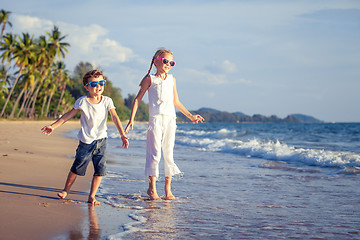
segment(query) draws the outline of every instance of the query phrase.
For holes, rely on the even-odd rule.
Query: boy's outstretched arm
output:
[[[174,85],[173,89],[174,101],[174,106],[182,113],[192,121],[197,123],[199,122],[203,122],[206,120],[200,115],[194,115],[190,113],[180,101],[178,95],[176,85],[176,81],[174,77]]]
[[[126,136],[124,131],[120,120],[116,112],[115,108],[111,108],[113,109],[110,109],[110,114],[112,118],[112,120],[117,128],[120,134],[123,145],[121,145],[125,148],[128,148],[129,146],[129,142],[127,136]]]
[[[80,110],[76,109],[73,108],[73,109],[69,111],[66,113],[56,121],[50,125],[48,126],[46,126],[41,129],[42,133],[47,134],[45,135],[50,135],[56,128],[62,125],[69,120],[75,116]]]

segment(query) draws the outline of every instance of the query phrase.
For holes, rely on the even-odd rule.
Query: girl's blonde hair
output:
[[[173,53],[169,50],[164,48],[160,48],[160,49],[156,51],[153,57],[151,62],[150,67],[147,74],[145,75],[140,84],[140,86],[141,86],[145,78],[149,75],[150,75],[151,70],[154,63],[154,60],[158,58],[164,54],[169,54],[173,55]]]

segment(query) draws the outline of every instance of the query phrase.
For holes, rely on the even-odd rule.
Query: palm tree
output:
[[[25,117],[28,116],[29,110],[29,106],[31,103],[31,94],[33,93],[36,86],[35,85],[35,78],[36,80],[38,76],[38,72],[35,68],[35,71],[30,74],[28,74],[28,78],[27,82],[31,84],[27,85],[24,87],[26,91],[25,90],[23,101],[17,115],[17,117],[18,119],[20,115],[23,110],[25,109]]]
[[[65,36],[61,36],[61,32],[59,30],[57,26],[54,26],[51,32],[46,32],[49,37],[48,44],[45,37],[40,37],[39,46],[39,59],[44,67],[45,71],[42,72],[42,78],[32,100],[32,106],[30,116],[34,115],[35,109],[35,105],[36,101],[40,88],[44,81],[47,76],[48,70],[52,66],[54,61],[57,56],[60,62],[61,57],[65,58],[65,52],[67,53],[68,51],[66,47],[71,45],[68,43],[62,41],[67,37]],[[53,93],[50,95],[45,94],[44,98],[50,97],[49,100],[51,100]],[[46,117],[49,109],[49,103],[48,105],[47,110]],[[43,107],[42,110],[43,113]]]
[[[67,112],[73,108],[74,104],[73,104],[75,99],[73,97],[70,93],[69,91],[65,91],[63,98],[61,103],[62,109],[60,113],[62,115],[66,112]]]
[[[40,118],[46,118],[46,115],[44,114],[46,102],[49,95],[49,93],[48,89],[50,88],[52,81],[51,75],[49,73],[49,77],[44,79],[43,85],[43,89],[45,90],[41,90],[39,93],[40,97],[42,97],[42,106],[41,111]],[[50,70],[49,71],[50,73]]]
[[[3,51],[2,56],[1,54],[0,58],[3,65],[6,60],[7,64],[7,68],[5,72],[4,77],[1,79],[6,79],[8,74],[9,68],[10,70],[10,65],[16,45],[18,44],[17,39],[17,35],[14,35],[10,33],[9,33],[5,35],[2,42],[0,42],[0,47],[1,45],[0,51]]]
[[[50,77],[50,82],[46,83],[48,84],[46,96],[47,98],[47,105],[45,113],[45,117],[48,117],[49,112],[51,103],[51,101],[58,87],[61,83],[65,72],[65,65],[63,62],[59,61],[52,64],[51,69],[51,73],[52,73]]]
[[[70,82],[70,76],[67,70],[65,70],[65,65],[63,62],[59,62],[58,65],[60,65],[58,68],[58,79],[60,86],[61,93],[57,106],[55,113],[55,117],[57,117],[58,111],[63,98],[64,94],[65,93],[67,84]]]
[[[46,36],[40,36],[38,41],[37,42],[37,48],[36,50],[38,58],[37,59],[37,64],[43,68],[48,68],[50,64],[53,60],[54,56],[50,53],[50,46],[46,38]]]
[[[14,118],[14,115],[18,105],[20,102],[20,101],[24,94],[25,93],[34,85],[34,75],[32,72],[28,72],[24,74],[23,73],[21,77],[22,79],[20,88],[21,90],[13,106],[13,108],[10,115],[9,116],[10,119]],[[20,109],[19,112],[18,116],[19,116],[22,109]],[[23,101],[25,104],[26,99],[25,97]]]
[[[2,64],[0,67],[0,79],[5,79],[2,81],[0,81],[0,100],[4,99],[5,94],[9,93],[8,92],[8,90],[5,86],[5,85],[10,83],[9,79],[4,77],[5,76],[5,72],[6,72],[5,68]]]
[[[49,113],[51,101],[53,96],[55,93],[57,88],[58,82],[57,76],[54,74],[53,73],[50,77],[50,82],[48,87],[47,90],[46,96],[47,100],[47,104],[45,114],[44,116],[47,118],[49,117]]]
[[[14,59],[17,67],[19,68],[17,76],[14,82],[6,100],[2,110],[0,114],[0,117],[2,117],[5,111],[6,107],[15,88],[20,76],[22,72],[25,67],[29,67],[29,65],[33,63],[35,55],[35,51],[34,50],[35,46],[33,41],[33,37],[32,37],[27,33],[23,33],[23,37],[19,42],[16,47],[14,51]]]
[[[12,23],[9,20],[9,16],[11,13],[11,12],[3,10],[2,8],[0,11],[0,26],[2,25],[1,33],[0,37],[0,41],[1,40],[7,24],[11,27],[12,27]]]
[[[53,52],[54,55],[57,56],[59,61],[60,61],[61,57],[65,58],[65,52],[67,53],[68,51],[66,47],[70,46],[70,44],[65,42],[61,42],[66,38],[66,34],[65,36],[61,36],[61,32],[59,30],[57,26],[54,26],[51,32],[47,32],[47,34],[49,37],[50,47]]]
[[[35,88],[37,85],[36,91],[31,93],[32,95],[29,104],[31,107],[30,109],[28,108],[27,114],[30,118],[34,116],[35,110],[35,106],[37,97],[44,80],[47,76],[49,72],[49,69],[54,58],[55,57],[50,50],[49,44],[45,36],[40,36],[38,42],[37,40],[36,52],[37,60],[36,58],[36,63],[37,67],[39,70],[40,74],[40,78],[36,78],[36,80],[34,86]]]
[[[21,106],[17,116],[18,118],[20,115],[21,111],[25,109],[25,117],[32,117],[31,113],[33,112],[31,108],[30,107],[32,103],[33,98],[32,95],[33,94],[36,87],[36,83],[40,77],[40,74],[38,69],[35,69],[33,73],[35,81],[34,82],[27,90],[27,91],[25,94],[24,100]]]

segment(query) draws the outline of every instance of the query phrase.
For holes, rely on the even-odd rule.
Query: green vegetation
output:
[[[51,31],[37,38],[29,33],[24,33],[20,36],[12,33],[4,33],[7,26],[13,27],[10,21],[11,12],[0,10],[0,27],[1,31],[0,42],[0,118],[16,119],[20,118],[33,119],[42,119],[57,118],[72,108],[76,99],[87,94],[82,82],[82,76],[88,71],[95,68],[89,62],[81,62],[77,65],[72,73],[67,69],[63,61],[71,44],[64,41],[66,36],[62,34],[56,25]],[[113,86],[111,79],[105,76],[107,83],[103,94],[112,98],[116,107],[116,110],[121,120],[129,119],[132,103],[135,96],[130,94],[125,100],[121,94],[121,89]],[[141,121],[148,121],[148,109],[145,103],[141,102],[137,113],[136,120]]]
[[[234,123],[322,123],[323,121],[317,119],[311,116],[300,114],[293,114],[289,115],[283,119],[276,116],[277,115],[266,116],[259,114],[254,114],[253,116],[249,116],[241,112],[231,113],[210,108],[202,108],[192,112],[196,114],[199,114],[204,117],[206,122]],[[178,112],[177,113],[177,122],[187,122],[189,121],[185,116]]]

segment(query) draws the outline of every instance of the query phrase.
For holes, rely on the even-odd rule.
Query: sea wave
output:
[[[304,164],[312,166],[331,167],[337,167],[341,168],[350,167],[360,167],[360,154],[349,152],[344,152],[332,151],[321,149],[315,149],[297,148],[289,145],[278,140],[274,141],[270,140],[253,138],[245,141],[226,138],[225,139],[205,138],[199,138],[187,137],[183,137],[177,138],[177,143],[188,146],[197,148],[203,151],[209,151],[229,153],[238,154],[244,156],[262,158],[268,160],[272,160],[292,162],[300,162]]]
[[[237,154],[243,156],[260,158],[273,161],[282,161],[300,163],[311,166],[344,168],[353,167],[360,168],[360,153],[335,148],[336,146],[343,145],[345,141],[332,143],[333,141],[342,137],[342,135],[333,136],[333,131],[327,134],[326,129],[327,125],[321,126],[316,125],[308,131],[313,132],[315,129],[320,128],[321,135],[312,136],[310,133],[304,134],[305,130],[300,130],[306,127],[312,127],[307,125],[292,126],[287,128],[282,125],[260,125],[241,127],[237,125],[201,125],[181,125],[177,127],[176,138],[176,144],[197,148],[202,151],[208,151]],[[147,124],[137,124],[135,128],[127,136],[132,140],[146,140]],[[115,139],[120,137],[117,131],[111,131],[108,136]],[[294,132],[296,126],[300,129]],[[310,134],[314,139],[308,139]],[[337,129],[344,129],[340,125]],[[299,132],[304,133],[299,136]],[[345,140],[350,138],[343,137]],[[288,138],[291,142],[289,144]]]

